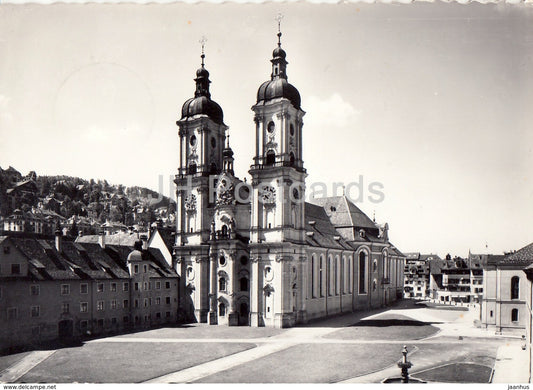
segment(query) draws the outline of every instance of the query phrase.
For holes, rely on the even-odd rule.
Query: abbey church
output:
[[[194,96],[183,104],[181,117],[178,121],[180,150],[179,166],[175,181],[177,188],[176,239],[174,250],[174,265],[180,275],[180,313],[190,321],[205,322],[210,324],[262,326],[283,328],[306,322],[312,319],[388,305],[402,296],[404,255],[389,242],[387,224],[378,225],[344,195],[305,201],[305,180],[307,175],[302,158],[305,132],[302,119],[304,115],[298,90],[288,82],[286,53],[281,47],[281,31],[277,45],[272,54],[272,72],[269,79],[259,86],[253,109],[255,134],[255,154],[249,172],[252,180],[242,181],[234,175],[234,153],[230,147],[222,108],[211,98],[209,73],[205,67],[202,52],[202,65],[196,72]]]

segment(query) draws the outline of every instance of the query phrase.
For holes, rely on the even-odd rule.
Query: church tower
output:
[[[180,308],[187,313],[194,307],[195,319],[200,322],[206,322],[209,309],[208,293],[209,283],[208,277],[209,267],[209,245],[211,222],[215,211],[213,195],[209,193],[210,181],[222,172],[224,158],[223,153],[227,127],[223,121],[223,112],[220,106],[211,99],[209,73],[205,67],[204,39],[202,39],[201,67],[196,71],[196,89],[193,97],[187,100],[182,106],[181,117],[176,123],[179,128],[180,157],[178,173],[175,180],[177,186],[176,241],[175,253],[178,266],[177,270],[181,276],[180,297]]]
[[[251,281],[251,309],[250,318],[252,326],[265,326],[286,327],[305,320],[305,311],[302,287],[303,268],[305,264],[304,196],[306,171],[303,166],[302,153],[302,119],[305,113],[301,108],[301,101],[299,91],[288,82],[286,53],[281,47],[281,31],[278,31],[278,43],[272,54],[272,69],[271,78],[260,86],[257,93],[257,103],[253,106],[256,135],[256,142],[254,162],[249,171],[252,178],[252,216],[250,238],[250,253],[252,262]]]

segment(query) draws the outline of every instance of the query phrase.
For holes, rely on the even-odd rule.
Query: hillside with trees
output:
[[[31,171],[28,175],[24,176],[12,167],[5,170],[0,167],[0,216],[6,218],[15,211],[28,212],[35,210],[48,210],[68,219],[74,216],[86,217],[97,223],[115,222],[130,226],[134,224],[148,226],[159,219],[167,219],[175,210],[175,202],[169,198],[149,189],[137,186],[131,187],[126,187],[120,184],[110,184],[105,180],[84,179],[77,177],[59,175],[55,176],[38,176],[35,171]]]

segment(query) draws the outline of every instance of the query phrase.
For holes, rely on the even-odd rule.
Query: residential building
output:
[[[517,251],[503,256],[492,256],[487,259],[487,264],[484,270],[483,289],[483,295],[481,310],[481,322],[487,328],[495,329],[496,332],[501,332],[521,334],[525,333],[529,318],[529,312],[527,301],[531,292],[527,273],[527,267],[533,264],[533,243]]]
[[[431,262],[439,261],[441,260],[439,256],[435,254],[422,254],[418,252],[413,252],[409,253],[405,253],[406,257],[404,271],[404,298],[426,299],[431,297],[430,276],[430,268]]]
[[[146,250],[139,241],[131,251],[95,243],[78,243],[67,240],[58,231],[54,240],[28,234],[0,235],[0,351],[23,345],[37,346],[50,341],[78,339],[89,336],[119,333],[124,331],[177,323],[178,275],[168,266],[159,252],[155,249]],[[155,297],[160,297],[161,306],[155,304]],[[135,300],[142,300],[142,305],[134,306]],[[149,288],[156,285],[165,287],[161,289]],[[135,289],[135,285],[141,286],[140,291]]]

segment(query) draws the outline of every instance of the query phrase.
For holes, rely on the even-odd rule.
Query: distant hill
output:
[[[107,221],[119,222],[128,226],[141,223],[147,226],[159,219],[168,217],[175,212],[175,202],[153,190],[137,186],[131,187],[110,184],[105,180],[84,179],[77,177],[60,175],[52,176],[38,176],[34,170],[24,176],[12,166],[5,170],[0,167],[0,217],[7,217],[18,209],[25,212],[34,209],[51,210],[68,219],[73,216],[79,216],[88,217],[99,223],[103,223]]]

